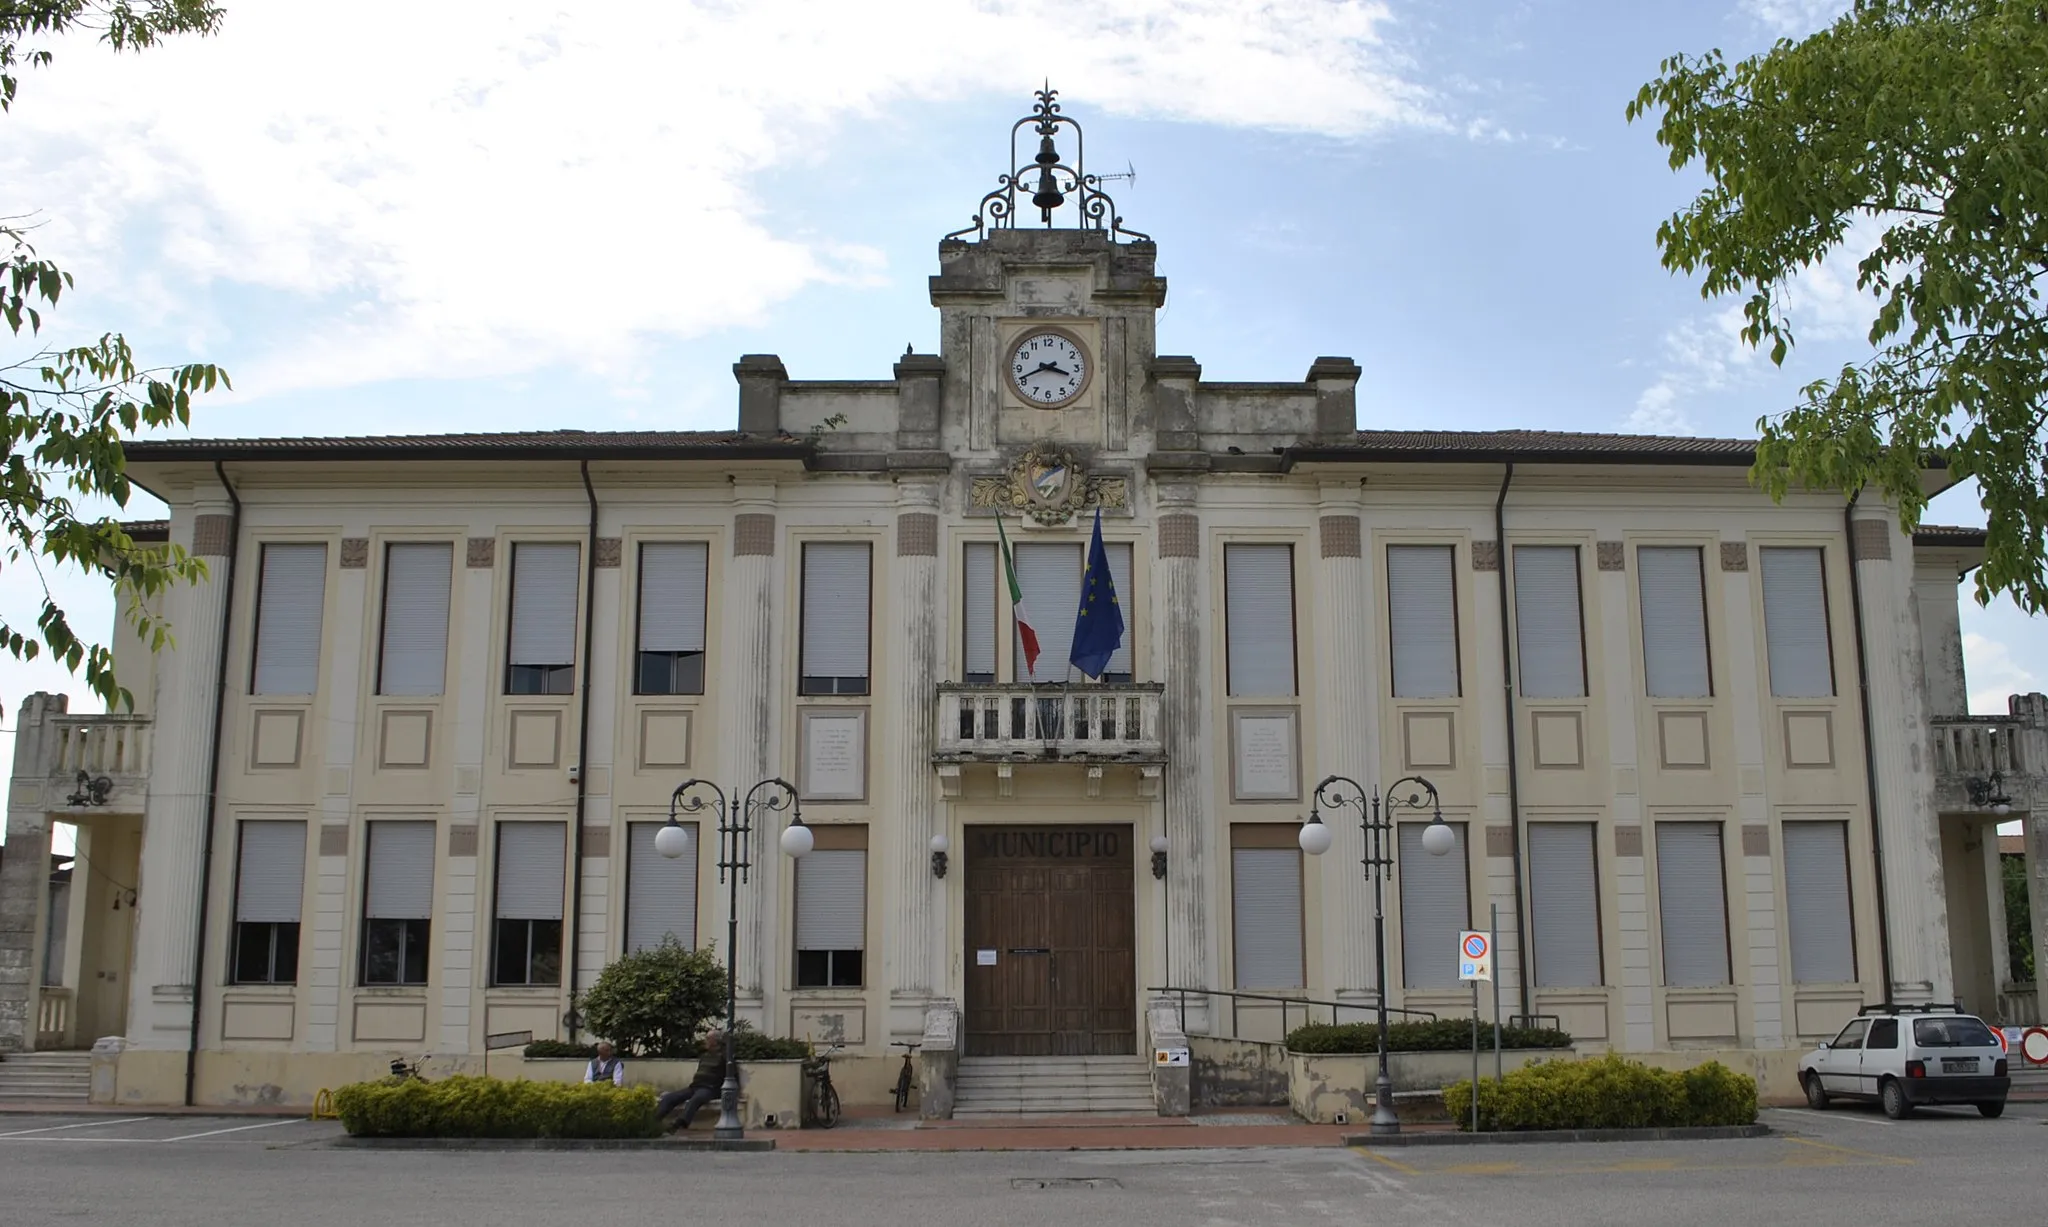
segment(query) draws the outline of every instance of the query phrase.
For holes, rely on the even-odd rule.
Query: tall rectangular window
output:
[[[573,543],[514,543],[507,688],[507,694],[570,694],[574,692],[580,547]]]
[[[1392,545],[1387,549],[1390,643],[1395,698],[1452,698],[1460,694],[1457,621],[1455,602],[1455,549],[1450,546]]]
[[[231,964],[233,984],[296,984],[303,894],[306,824],[302,821],[252,820],[241,822],[235,889],[234,949]]]
[[[1806,698],[1834,696],[1835,690],[1822,550],[1818,548],[1763,547],[1759,555],[1771,691],[1775,697]]]
[[[1234,697],[1285,697],[1297,694],[1297,675],[1292,547],[1286,544],[1231,543],[1224,547],[1227,693]]]
[[[448,543],[393,543],[387,548],[382,635],[377,692],[386,695],[438,696],[444,692],[452,574],[452,545]]]
[[[1637,552],[1639,587],[1647,694],[1659,698],[1704,698],[1712,695],[1701,550],[1697,547],[1642,547]]]
[[[1458,986],[1457,935],[1470,924],[1465,823],[1448,823],[1456,836],[1455,848],[1441,857],[1430,854],[1423,846],[1422,836],[1427,824],[1418,822],[1399,824],[1397,878],[1400,884],[1403,981],[1408,988],[1454,988]]]
[[[1140,619],[1134,614],[1132,566],[1133,548],[1129,542],[1107,542],[1104,547],[1117,601],[1124,616],[1125,629],[1120,643],[1111,658],[1101,680],[1106,683],[1127,683],[1134,680],[1134,638]]]
[[[1600,908],[1595,852],[1594,823],[1540,822],[1527,826],[1535,986],[1575,989],[1602,985]]]
[[[863,985],[866,908],[867,830],[865,826],[827,825],[813,827],[815,842],[813,850],[797,861],[795,884],[796,987],[803,988],[826,987],[857,987]]]
[[[1232,824],[1232,891],[1235,986],[1240,989],[1298,989],[1305,986],[1302,859],[1298,843],[1298,827],[1292,824]]]
[[[702,694],[704,690],[708,557],[707,542],[650,542],[640,546],[638,642],[636,669],[636,693],[648,695]]]
[[[1040,651],[1035,670],[1029,671],[1020,636],[1013,630],[1013,678],[1018,681],[1061,681],[1078,679],[1069,660],[1084,575],[1083,550],[1080,545],[1061,543],[1024,543],[1013,546],[1013,558],[1018,584],[1037,633]]]
[[[326,566],[325,544],[265,544],[261,550],[252,693],[259,695],[311,695],[316,688],[320,664]]]
[[[998,546],[991,542],[975,542],[965,545],[963,560],[963,598],[962,623],[963,681],[970,684],[988,684],[997,681],[997,622]]]
[[[698,823],[680,824],[689,836],[685,854],[673,859],[658,854],[654,839],[664,824],[655,821],[630,824],[626,919],[626,953],[631,953],[659,946],[669,937],[687,949],[695,947],[697,938]]]
[[[504,822],[497,825],[496,892],[493,983],[499,985],[559,985],[561,977],[566,824],[558,822]]]
[[[375,821],[367,824],[367,879],[365,897],[361,982],[366,985],[426,985],[434,890],[436,823],[421,821]]]
[[[808,542],[802,548],[802,616],[800,656],[800,693],[808,695],[864,695],[869,693],[871,577],[871,546],[864,542]]]
[[[1660,920],[1663,942],[1665,985],[1675,987],[1719,986],[1731,983],[1722,836],[1719,822],[1658,822],[1655,830]]]
[[[1853,984],[1857,977],[1847,851],[1847,824],[1839,821],[1797,821],[1782,824],[1784,867],[1793,982],[1797,983]]]
[[[1522,696],[1532,698],[1575,698],[1587,695],[1578,549],[1572,546],[1515,546],[1512,550],[1518,668]]]

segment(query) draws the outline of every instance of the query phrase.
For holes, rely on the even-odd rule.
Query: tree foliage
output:
[[[94,638],[80,636],[48,589],[41,561],[73,565],[110,580],[135,632],[156,651],[168,640],[168,625],[150,611],[150,599],[173,583],[201,577],[205,567],[179,547],[138,546],[115,519],[92,511],[95,502],[126,506],[130,494],[121,442],[141,429],[188,424],[192,397],[228,383],[226,374],[212,364],[144,367],[118,332],[60,349],[45,342],[45,316],[74,285],[70,275],[39,255],[29,240],[33,216],[10,210],[0,214],[0,314],[21,352],[0,355],[0,568],[30,567],[44,595],[33,630],[0,619],[0,646],[19,659],[34,660],[46,650],[111,706],[132,704],[132,697],[114,676],[112,651]],[[214,33],[223,16],[217,6],[195,0],[0,0],[0,111],[12,109],[21,67],[47,67],[54,56],[40,41],[92,30],[115,51],[144,49],[175,33]]]
[[[1861,0],[1829,28],[1731,65],[1719,51],[1671,58],[1626,108],[1630,120],[1661,110],[1657,137],[1675,170],[1699,162],[1711,185],[1657,230],[1666,267],[1703,276],[1702,295],[1746,294],[1744,339],[1781,364],[1795,340],[1787,292],[1797,274],[1838,253],[1853,256],[1873,231],[1877,242],[1858,262],[1857,288],[1870,296],[1872,355],[1806,387],[1797,406],[1759,423],[1762,438],[1753,477],[1776,498],[1795,485],[1856,491],[1872,485],[1896,502],[1909,528],[1925,508],[1924,461],[1939,456],[1953,476],[1978,481],[1988,517],[1987,563],[1978,572],[1978,600],[2008,592],[2030,612],[2048,608],[2048,318],[2042,296],[2048,285],[2048,5],[2038,0]]]
[[[726,1001],[726,973],[710,950],[684,948],[670,935],[661,946],[624,955],[608,964],[579,1002],[584,1025],[593,1035],[610,1040],[621,1052],[647,1057],[694,1057],[699,1051],[698,1034],[708,1020],[719,1017]]]

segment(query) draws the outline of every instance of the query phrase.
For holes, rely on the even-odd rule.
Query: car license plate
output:
[[[1977,1073],[1980,1059],[1974,1057],[1962,1058],[1947,1057],[1941,1060],[1941,1069],[1943,1073]]]

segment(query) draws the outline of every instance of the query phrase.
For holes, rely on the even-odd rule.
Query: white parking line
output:
[[[131,1123],[151,1119],[147,1117],[138,1117],[108,1120],[99,1119],[58,1126],[21,1130],[0,1134],[0,1139],[26,1137],[31,1135],[75,1129]]]
[[[290,1124],[299,1123],[302,1118],[294,1117],[285,1119],[262,1122],[255,1124],[225,1128],[202,1132],[165,1138],[163,1142],[176,1142],[250,1130],[261,1129]]]
[[[1889,1127],[1890,1122],[1855,1113],[1843,1112],[1819,1112],[1808,1109],[1797,1109],[1783,1108],[1775,1110],[1781,1113],[1813,1118],[1819,1120],[1840,1121],[1876,1127]]]

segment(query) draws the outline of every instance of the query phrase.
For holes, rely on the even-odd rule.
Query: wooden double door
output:
[[[1136,993],[1133,831],[1128,825],[1044,825],[1021,827],[968,826],[965,833],[965,1054],[970,1055],[1127,1055],[1136,1053]]]

